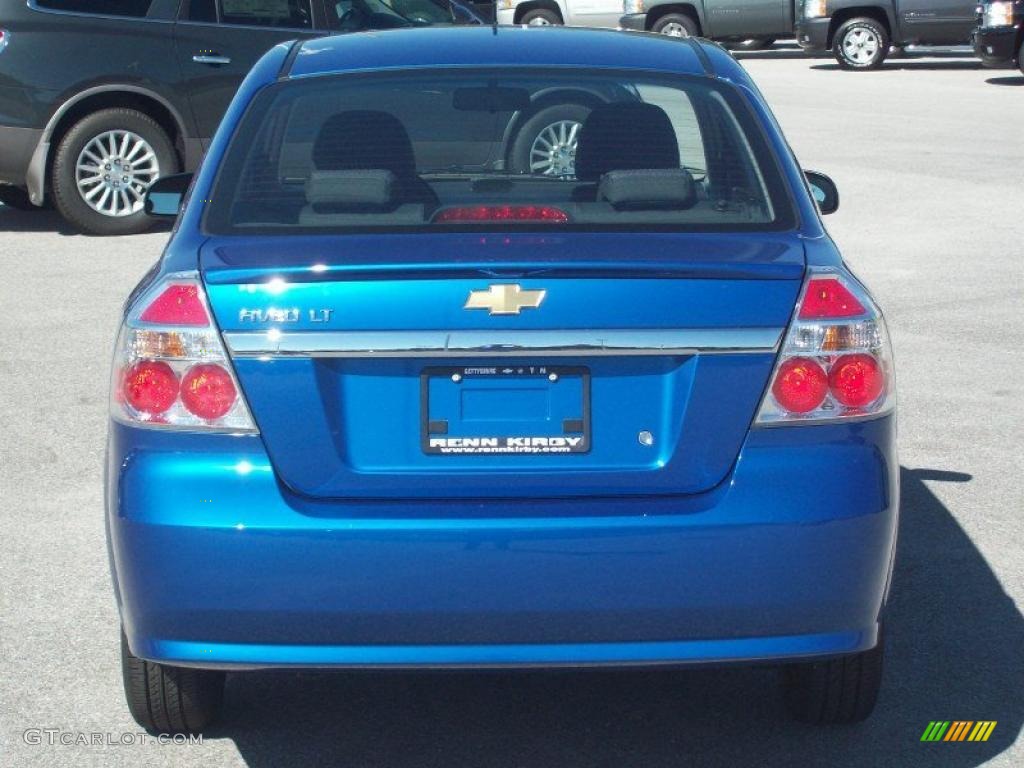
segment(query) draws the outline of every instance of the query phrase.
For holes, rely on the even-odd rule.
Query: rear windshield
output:
[[[340,231],[444,231],[454,229],[721,230],[776,229],[792,226],[793,214],[771,151],[746,105],[730,86],[699,78],[577,71],[439,71],[314,77],[271,85],[251,104],[230,144],[207,209],[205,227],[212,233]]]

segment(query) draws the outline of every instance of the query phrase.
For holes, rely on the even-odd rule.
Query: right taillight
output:
[[[789,329],[756,419],[757,424],[806,423],[875,416],[890,412],[895,405],[892,351],[883,316],[867,292],[846,271],[812,267],[805,282]]]

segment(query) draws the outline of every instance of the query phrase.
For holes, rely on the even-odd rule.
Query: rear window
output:
[[[309,0],[220,0],[220,21],[225,24],[299,28],[310,28],[312,24],[312,16]]]
[[[466,71],[327,76],[278,83],[266,89],[247,110],[224,159],[206,215],[206,230],[215,233],[315,231],[384,231],[518,228],[724,230],[774,229],[792,226],[793,214],[774,157],[749,110],[732,88],[701,78],[563,71],[553,72]]]

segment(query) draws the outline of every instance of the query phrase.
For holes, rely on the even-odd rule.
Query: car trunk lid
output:
[[[242,387],[279,478],[297,492],[318,498],[466,498],[699,493],[721,483],[735,460],[770,375],[780,337],[790,317],[804,270],[803,247],[796,235],[475,235],[213,238],[202,247],[201,264],[211,306],[228,345]]]

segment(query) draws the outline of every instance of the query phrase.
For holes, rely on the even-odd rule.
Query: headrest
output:
[[[334,114],[324,122],[315,140],[312,153],[313,166],[318,170],[340,171],[347,170],[380,169],[389,170],[400,179],[414,178],[416,171],[415,157],[410,139],[402,123],[390,113],[370,110],[354,110]]]
[[[677,169],[681,166],[677,139],[671,120],[662,108],[642,102],[617,102],[594,107],[579,132],[575,163],[576,177],[583,181],[596,181],[609,171],[643,169]]]
[[[692,175],[684,169],[673,169],[669,170],[617,170],[606,173],[600,179],[597,196],[599,200],[605,200],[617,209],[649,210],[671,208],[686,208],[692,206],[697,200],[696,187]]]
[[[380,169],[329,171],[314,171],[306,182],[305,193],[307,202],[315,207],[389,209],[396,205],[398,197],[398,179],[392,171]]]

